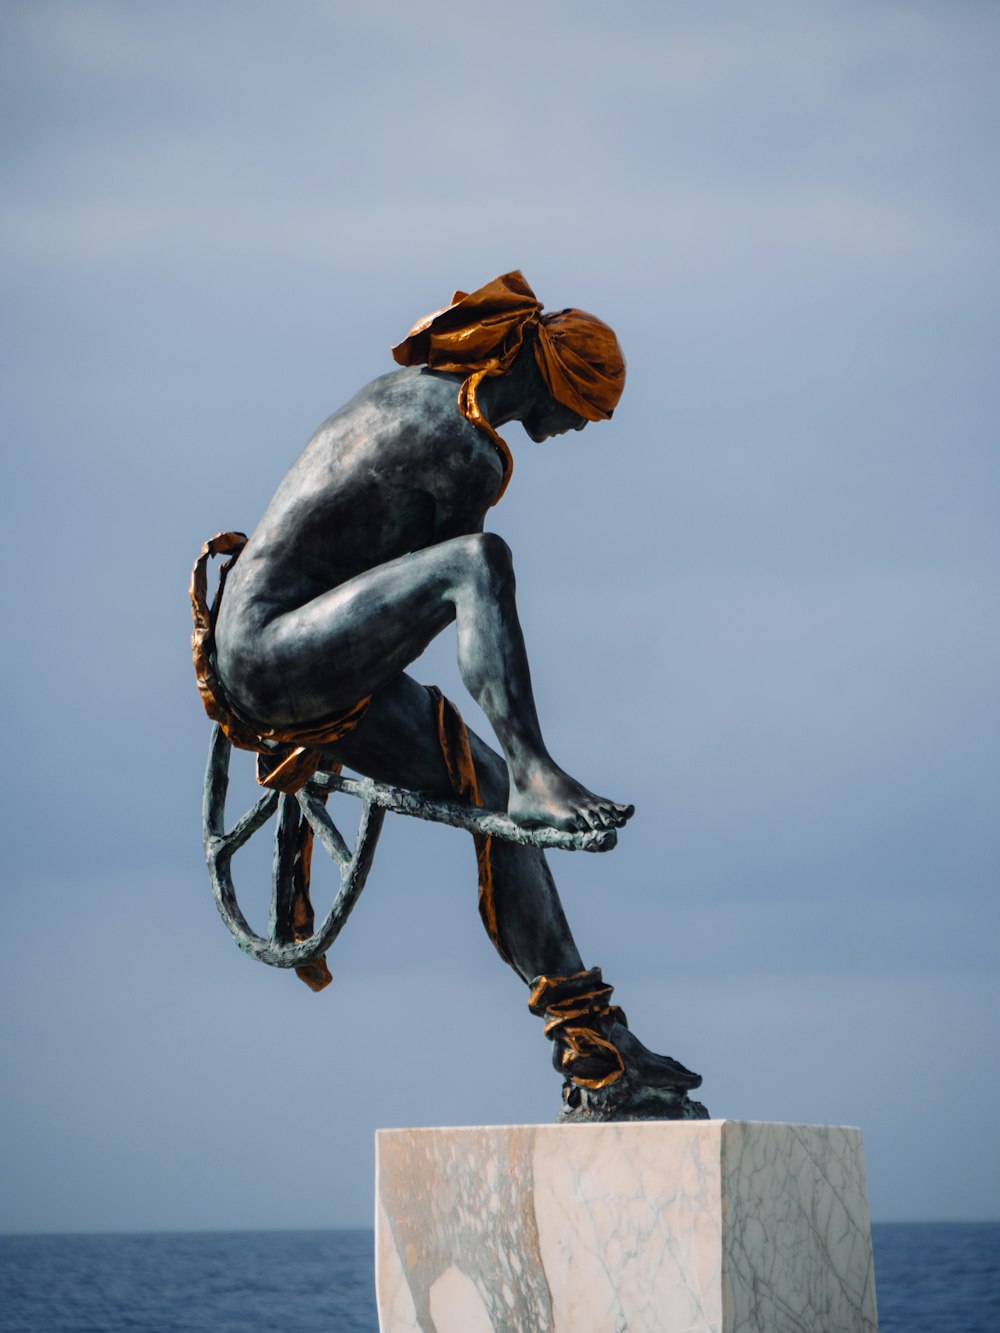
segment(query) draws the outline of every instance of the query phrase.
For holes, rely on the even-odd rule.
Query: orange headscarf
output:
[[[481,380],[509,371],[523,345],[527,330],[534,330],[533,349],[536,363],[552,397],[589,421],[609,418],[621,395],[625,377],[625,361],[613,330],[594,316],[575,307],[542,316],[542,306],[520,271],[514,270],[495,279],[472,294],[456,291],[451,305],[420,320],[403,341],[391,350],[395,361],[406,366],[426,364],[432,369],[467,375],[457,395],[461,413],[491,437],[504,462],[504,476],[495,503],[499,500],[507,486],[513,465],[509,448],[480,412],[475,392]]]

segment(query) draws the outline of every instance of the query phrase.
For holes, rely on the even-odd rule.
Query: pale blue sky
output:
[[[1000,602],[998,409],[1000,12],[989,3],[512,4],[7,2],[0,17],[6,569],[6,762],[0,1229],[39,1230],[367,1225],[375,1126],[551,1120],[560,1092],[537,1021],[479,927],[472,845],[459,833],[391,819],[365,898],[330,959],[336,982],[321,995],[240,955],[213,909],[199,845],[200,786],[208,735],[188,658],[187,572],[202,540],[221,528],[250,528],[314,426],[376,373],[413,320],[463,288],[520,266],[546,305],[588,307],[618,329],[630,383],[614,421],[540,448],[508,427],[517,471],[490,523],[513,547],[536,692],[550,747],[567,769],[639,810],[612,857],[552,857],[584,959],[602,965],[641,1039],[705,1073],[704,1099],[717,1117],[860,1124],[865,1134],[872,1215],[881,1219],[997,1217],[996,1143]],[[473,724],[447,634],[416,671],[451,693]]]

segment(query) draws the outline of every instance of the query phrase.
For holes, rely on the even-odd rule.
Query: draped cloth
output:
[[[609,419],[625,385],[625,360],[613,330],[596,316],[572,307],[543,316],[543,307],[519,270],[500,276],[471,294],[456,290],[450,306],[426,316],[413,327],[405,339],[391,350],[395,361],[404,366],[427,364],[431,369],[466,375],[458,394],[459,411],[490,438],[501,454],[505,472],[494,505],[506,490],[513,464],[508,446],[481,413],[475,392],[483,379],[509,372],[526,341],[530,341],[537,366],[552,397],[587,421]]]
[[[596,1029],[603,1019],[627,1026],[626,1016],[618,1006],[608,1003],[614,987],[604,983],[600,967],[567,976],[541,976],[533,980],[528,1009],[534,1014],[545,1018],[544,1032],[556,1045],[559,1055],[559,1065],[565,1076],[581,1087],[590,1090],[600,1090],[617,1081],[625,1072],[624,1058],[614,1043]]]
[[[434,685],[428,688],[434,711],[439,743],[453,790],[458,797],[478,808],[483,804],[466,725],[456,707]],[[501,941],[495,903],[491,857],[492,839],[488,834],[473,833],[478,869],[478,906],[480,917],[490,939],[502,959],[512,965],[510,957]]]

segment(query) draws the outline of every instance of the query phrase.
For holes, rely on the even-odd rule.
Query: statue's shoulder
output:
[[[401,368],[379,376],[361,389],[342,411],[351,414],[358,413],[367,417],[369,429],[376,429],[380,437],[398,435],[412,444],[421,439],[431,442],[445,437],[456,442],[463,439],[475,444],[481,434],[458,410],[458,392],[464,376],[430,370],[421,366]]]
[[[361,391],[370,401],[377,402],[387,410],[398,412],[435,413],[445,408],[454,408],[457,414],[457,396],[464,376],[431,370],[425,366],[398,368],[379,376]]]
[[[388,466],[432,472],[440,486],[456,469],[466,473],[470,467],[484,474],[483,488],[494,494],[498,480],[493,474],[498,470],[496,450],[486,436],[462,415],[457,402],[463,376],[430,371],[423,367],[406,367],[381,375],[362,387],[351,399],[319,426],[292,471],[296,476],[303,467],[308,471],[319,457],[343,474],[342,469],[369,471],[373,466],[383,470]]]

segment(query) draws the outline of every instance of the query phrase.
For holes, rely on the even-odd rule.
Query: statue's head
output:
[[[451,305],[422,319],[393,351],[394,358],[402,365],[427,364],[430,368],[467,375],[458,399],[462,411],[474,421],[480,417],[475,390],[484,378],[508,374],[529,348],[547,394],[539,396],[522,422],[531,437],[538,440],[580,428],[588,422],[610,418],[625,385],[625,360],[613,330],[597,317],[573,307],[543,316],[543,308],[519,270],[501,276],[471,294],[456,291]]]

